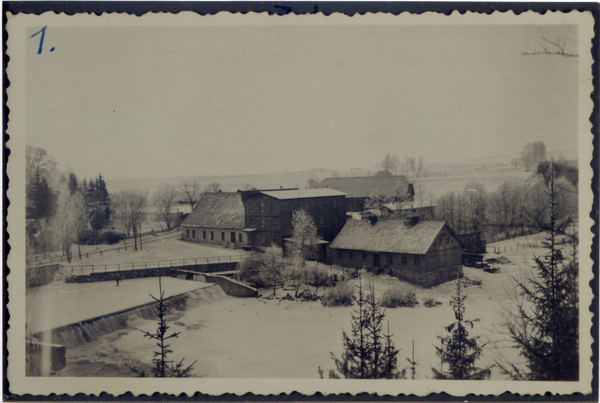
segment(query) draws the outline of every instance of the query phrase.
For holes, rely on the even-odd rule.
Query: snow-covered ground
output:
[[[171,340],[172,359],[178,361],[184,357],[190,364],[197,359],[192,376],[244,378],[317,378],[319,366],[327,371],[335,367],[329,352],[339,357],[342,352],[342,329],[350,332],[351,314],[355,307],[324,307],[318,302],[305,302],[234,298],[221,294],[185,311],[170,315],[168,319],[172,331],[181,331],[179,337]],[[484,348],[484,355],[478,363],[481,367],[493,364],[504,357],[519,365],[524,361],[512,347],[508,332],[504,325],[504,309],[511,306],[511,294],[516,290],[513,276],[518,278],[530,263],[532,254],[543,254],[539,234],[489,245],[491,251],[495,245],[500,254],[488,253],[485,258],[505,256],[514,263],[494,266],[501,269],[500,273],[490,274],[478,269],[464,267],[464,275],[471,280],[482,280],[482,284],[468,286],[463,290],[467,294],[465,318],[479,319],[469,334],[481,336],[479,343],[488,343]],[[410,366],[404,357],[411,357],[411,344],[415,341],[415,357],[418,361],[417,376],[422,379],[432,377],[431,367],[439,368],[440,363],[433,346],[439,344],[437,336],[446,332],[442,328],[455,321],[449,302],[456,286],[451,282],[427,289],[420,288],[388,276],[374,276],[373,280],[377,294],[388,286],[398,286],[415,291],[420,304],[413,308],[401,308],[387,309],[386,316],[396,347],[401,349],[397,361],[401,368]],[[126,369],[125,364],[150,368],[155,344],[143,337],[139,330],[155,330],[156,321],[139,319],[131,323],[131,328],[105,336],[96,341],[67,351],[68,367],[56,374],[60,376],[127,376],[132,374]],[[424,307],[423,302],[428,296],[443,304],[431,308]],[[505,379],[496,367],[492,372],[492,379]],[[363,278],[363,284],[368,284],[371,277],[368,273]],[[528,244],[524,250],[516,245]],[[286,293],[278,289],[278,294]]]

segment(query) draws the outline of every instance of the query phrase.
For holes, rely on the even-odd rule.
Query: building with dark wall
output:
[[[370,220],[349,220],[329,247],[329,255],[334,264],[344,267],[363,268],[373,268],[421,286],[428,287],[454,280],[459,276],[462,277],[462,245],[444,221],[431,221],[421,220],[417,217],[404,220],[378,220],[375,216]]]
[[[346,194],[346,211],[359,212],[363,211],[365,202],[371,195],[374,191],[383,190],[392,194],[397,188],[407,201],[414,199],[414,189],[412,184],[408,182],[404,176],[373,176],[371,177],[348,177],[326,178],[318,184],[318,188],[323,189],[327,188],[337,190]]]
[[[225,192],[208,192],[202,194],[194,209],[181,224],[182,239],[187,241],[217,245],[235,248],[249,247],[249,236],[245,224],[245,213],[241,195],[237,193]]]
[[[294,211],[304,209],[312,217],[317,229],[317,234],[320,239],[331,242],[346,223],[346,215],[345,194],[339,191],[331,189],[287,189],[239,191],[242,196],[245,212],[245,226],[251,235],[251,246],[268,246],[273,242],[282,248],[284,239],[292,236],[293,229],[292,224],[292,216]]]

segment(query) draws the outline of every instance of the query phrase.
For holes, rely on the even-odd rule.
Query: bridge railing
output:
[[[97,272],[113,272],[133,270],[139,270],[161,268],[172,268],[183,267],[191,265],[239,262],[249,255],[231,255],[229,256],[219,256],[179,259],[125,263],[101,265],[71,265],[65,267],[70,267],[73,274],[87,274]]]

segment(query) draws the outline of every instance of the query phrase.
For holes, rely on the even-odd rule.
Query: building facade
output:
[[[273,243],[283,248],[284,239],[292,237],[293,229],[292,222],[293,212],[303,209],[312,217],[317,229],[317,236],[324,241],[332,241],[345,224],[346,216],[345,194],[334,189],[287,189],[240,191],[245,209],[245,226],[250,236],[250,241],[253,246],[265,247]]]
[[[334,264],[344,267],[364,268],[380,270],[403,280],[425,287],[429,287],[462,277],[462,246],[457,238],[443,221],[427,221],[414,217],[406,220],[378,220],[374,218],[370,220],[349,220],[330,246],[330,256]]]
[[[228,192],[210,192],[202,195],[192,211],[183,222],[180,227],[183,240],[235,248],[244,248],[249,247],[249,234],[245,226],[245,216],[244,205],[240,194]]]

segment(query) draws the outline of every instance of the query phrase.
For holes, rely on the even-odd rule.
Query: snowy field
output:
[[[185,357],[185,362],[197,361],[192,376],[205,377],[250,378],[317,378],[319,366],[326,370],[334,368],[329,352],[339,357],[342,352],[342,330],[350,331],[351,313],[355,307],[324,307],[318,302],[306,302],[267,300],[261,298],[241,299],[213,293],[211,297],[184,312],[173,313],[168,319],[172,331],[181,331],[179,338],[171,340],[172,359],[177,361]],[[512,346],[504,322],[504,308],[510,307],[510,295],[515,289],[513,277],[520,277],[526,261],[530,262],[533,254],[543,254],[543,249],[539,248],[540,234],[491,244],[488,250],[501,249],[501,254],[487,253],[486,258],[505,256],[514,263],[494,266],[501,269],[500,273],[490,274],[478,269],[464,267],[464,275],[471,280],[482,280],[481,286],[471,285],[463,290],[467,294],[465,318],[480,320],[469,333],[481,336],[480,343],[487,343],[479,366],[491,365],[504,357],[515,363],[523,363],[517,352]],[[386,316],[396,347],[401,349],[398,362],[401,369],[409,365],[405,359],[411,355],[411,343],[415,340],[415,358],[419,361],[417,378],[432,378],[431,367],[440,368],[434,345],[440,344],[437,337],[455,319],[449,301],[455,290],[453,281],[426,290],[387,276],[373,276],[366,274],[362,282],[367,285],[373,277],[376,293],[392,285],[415,291],[419,303],[416,307],[387,309]],[[95,342],[67,350],[68,367],[59,372],[57,376],[131,376],[124,364],[135,365],[139,368],[150,369],[154,344],[143,338],[139,330],[152,330],[157,326],[153,320],[136,319],[130,328],[104,336]],[[430,297],[442,304],[432,308],[424,307],[423,300]],[[178,287],[177,282],[190,283],[173,279],[165,289],[171,294],[171,287]],[[505,379],[496,368],[492,372],[492,379]],[[532,244],[523,251],[521,244]],[[286,291],[278,290],[278,294],[283,295]]]

